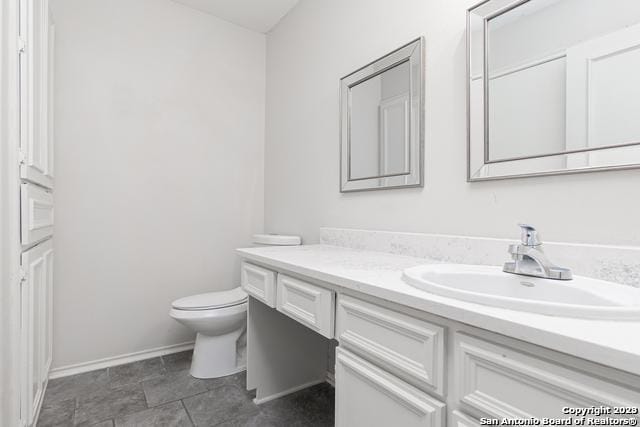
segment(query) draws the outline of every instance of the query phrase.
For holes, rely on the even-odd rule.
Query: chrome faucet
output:
[[[552,279],[561,280],[572,280],[572,273],[570,269],[557,266],[550,262],[542,250],[542,243],[535,228],[526,224],[518,224],[521,228],[521,243],[517,244],[509,245],[508,252],[512,255],[513,261],[504,263],[503,271],[508,273]]]

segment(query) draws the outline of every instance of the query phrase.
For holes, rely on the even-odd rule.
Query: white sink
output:
[[[419,266],[407,269],[403,272],[403,279],[412,286],[434,294],[480,304],[549,315],[565,317],[620,320],[640,320],[640,289],[629,286],[578,276],[569,281],[552,280],[504,273],[500,267],[488,266],[448,264]]]

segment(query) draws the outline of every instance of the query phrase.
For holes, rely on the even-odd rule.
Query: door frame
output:
[[[20,122],[19,109],[20,105],[19,78],[19,22],[20,0],[3,0],[0,4],[0,195],[0,281],[0,340],[3,349],[0,353],[0,426],[13,426],[22,425],[20,419],[19,345],[20,327],[19,309],[20,305],[20,287],[22,276],[20,265],[19,206],[19,168]]]

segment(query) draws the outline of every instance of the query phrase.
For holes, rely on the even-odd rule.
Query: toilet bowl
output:
[[[245,366],[238,366],[236,361],[237,349],[237,341],[246,329],[247,305],[247,294],[239,287],[228,291],[216,292],[194,295],[173,301],[169,316],[193,330],[197,333],[190,372],[193,377],[200,378],[215,378],[230,375],[243,370]]]
[[[195,295],[179,299],[173,302],[170,312],[171,317],[197,333],[190,372],[195,378],[216,378],[233,374],[246,368],[237,364],[238,341],[246,329],[248,295],[239,287],[227,291],[215,292]],[[257,234],[253,236],[254,245],[263,246],[293,246],[302,244],[300,237],[271,234]]]

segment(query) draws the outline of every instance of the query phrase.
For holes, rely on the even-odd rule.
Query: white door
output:
[[[336,351],[336,427],[374,427],[379,426],[428,427],[443,426],[445,404],[350,352],[338,347]]]
[[[52,76],[51,74],[53,46],[49,36],[51,30],[48,0],[24,0],[22,11],[22,37],[25,42],[25,53],[21,59],[21,148],[22,162],[20,172],[22,178],[49,188],[53,188],[53,140],[50,110],[50,100]]]
[[[39,244],[22,254],[21,262],[25,277],[21,285],[21,353],[22,357],[21,418],[28,425],[33,425],[35,417],[42,400],[51,362],[52,281],[53,253],[52,239]]]
[[[579,44],[567,50],[567,125],[566,130],[567,150],[600,148],[640,143],[640,122],[637,117],[640,106],[640,75],[634,71],[640,67],[640,25],[634,25]],[[574,154],[568,160],[571,167],[589,167],[636,163],[640,161],[640,156],[637,147],[627,147],[610,150],[594,151],[580,155]]]

